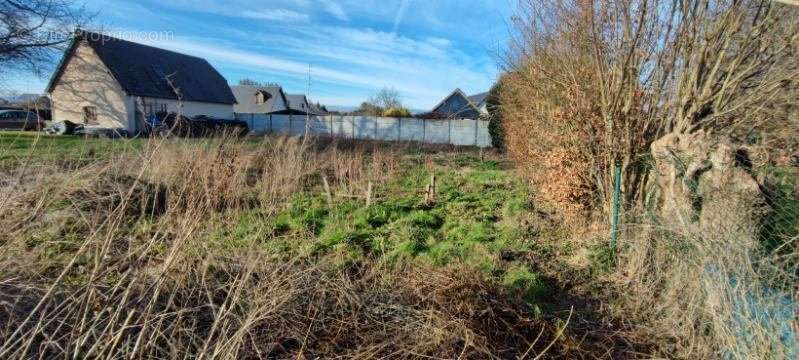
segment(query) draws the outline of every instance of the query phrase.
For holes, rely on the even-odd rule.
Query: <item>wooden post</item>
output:
[[[431,197],[432,201],[435,201],[436,197],[436,178],[435,174],[432,174],[431,177]]]
[[[430,183],[427,186],[425,190],[425,197],[424,201],[426,205],[430,205],[435,201],[436,187],[436,178],[435,174],[432,174]]]
[[[332,206],[333,200],[333,199],[330,187],[327,179],[325,175],[322,176],[325,194],[328,202],[328,206]]]
[[[369,207],[371,206],[372,200],[372,182],[370,181],[369,180],[368,184],[366,196],[366,206]]]

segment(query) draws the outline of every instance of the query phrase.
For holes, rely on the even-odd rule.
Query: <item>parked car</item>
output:
[[[43,123],[35,112],[33,112],[22,110],[0,110],[0,129],[34,130],[41,130],[43,127]]]

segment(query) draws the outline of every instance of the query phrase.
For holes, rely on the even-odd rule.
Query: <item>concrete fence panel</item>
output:
[[[388,118],[381,117],[375,118],[376,124],[376,134],[375,138],[379,140],[390,141],[399,141],[399,122],[397,118]]]
[[[424,143],[445,144],[451,144],[450,131],[450,120],[425,120],[424,137]]]
[[[310,116],[310,132],[315,135],[332,136],[332,126],[329,118],[322,116]]]
[[[477,145],[478,131],[478,121],[470,119],[455,119],[450,121],[450,143],[454,145],[467,146],[473,146]]]
[[[399,139],[402,141],[413,141],[424,142],[424,132],[425,120],[412,118],[402,118],[398,120],[398,125]]]
[[[286,115],[270,115],[270,121],[271,123],[269,129],[270,132],[274,133],[287,135],[290,134],[291,125],[290,116]]]
[[[493,146],[490,135],[488,127],[490,123],[487,121],[478,121],[477,146],[482,147],[491,147]]]
[[[466,119],[429,120],[412,118],[391,118],[367,116],[346,116],[338,115],[316,116],[294,115],[273,115],[236,113],[236,119],[247,123],[251,130],[256,133],[273,133],[294,136],[301,136],[306,134],[306,126],[308,133],[323,136],[390,141],[414,141],[437,144],[449,144],[463,146],[491,147],[491,143],[487,121]]]
[[[357,139],[375,139],[375,122],[374,117],[362,116],[351,117],[352,126],[353,128],[351,137]]]

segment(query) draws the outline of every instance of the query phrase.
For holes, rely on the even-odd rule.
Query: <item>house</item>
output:
[[[237,103],[234,107],[235,113],[244,114],[300,115],[322,115],[323,113],[302,94],[286,94],[280,86],[276,85],[256,86],[258,85],[240,85],[231,87]]]
[[[232,86],[231,89],[236,99],[237,104],[234,105],[234,112],[246,114],[289,114],[288,99],[280,86],[274,85],[259,86],[253,85],[240,85],[236,86]]]
[[[53,121],[69,121],[100,127],[123,129],[130,133],[138,133],[143,129],[145,117],[161,112],[177,113],[190,118],[202,115],[220,119],[234,119],[233,105],[236,101],[225,79],[204,59],[119,39],[96,33],[78,30],[47,87],[52,103]]]
[[[315,115],[308,100],[305,95],[301,94],[286,94],[289,102],[289,108],[292,112],[292,114],[306,115]]]
[[[486,101],[488,97],[488,92],[467,96],[461,89],[456,89],[436,106],[428,113],[424,115],[425,117],[436,118],[458,118],[477,119],[488,114]]]

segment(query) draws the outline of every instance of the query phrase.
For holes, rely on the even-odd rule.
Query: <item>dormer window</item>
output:
[[[262,91],[260,91],[256,93],[256,104],[263,104],[271,97],[269,93]]]

